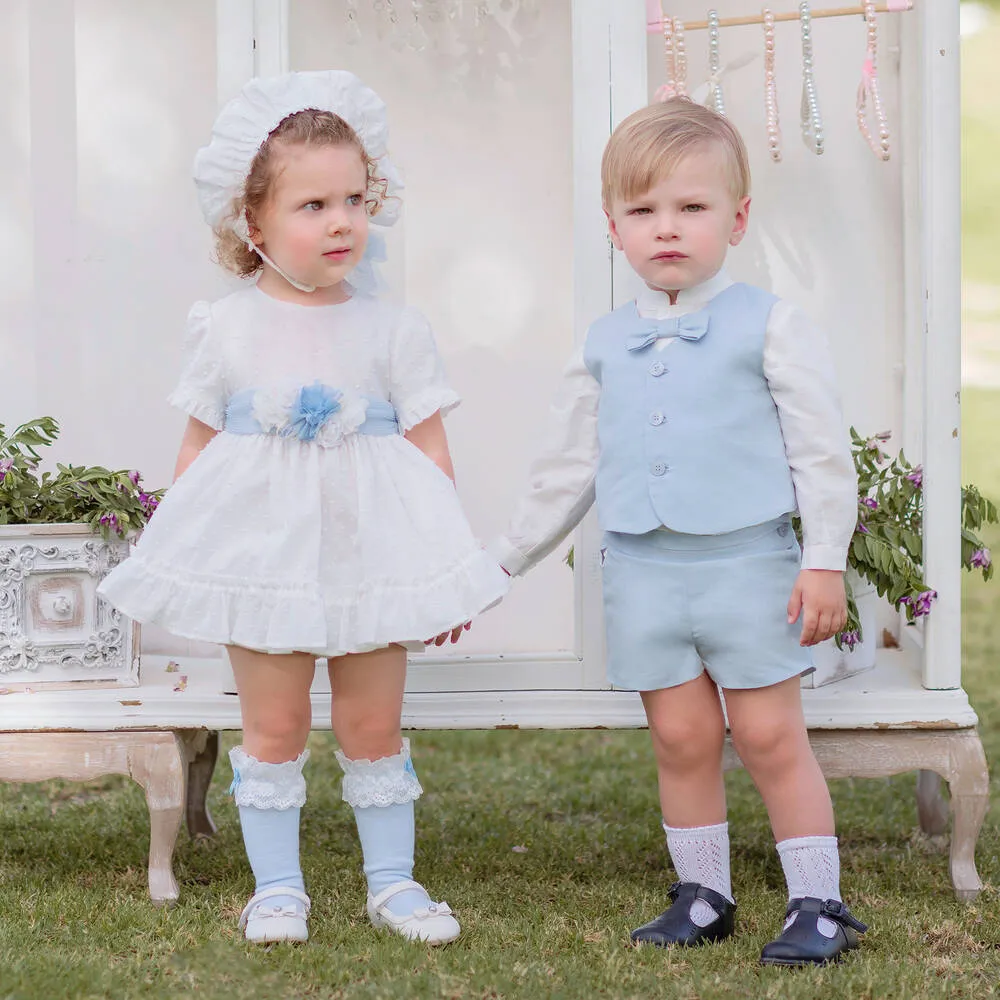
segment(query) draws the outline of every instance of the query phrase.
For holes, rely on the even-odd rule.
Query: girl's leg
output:
[[[240,701],[245,751],[262,762],[279,763],[297,757],[304,749],[311,727],[311,707],[309,693],[315,670],[315,656],[297,653],[282,655],[268,654],[235,647],[227,647],[235,678]]]
[[[840,868],[832,805],[828,787],[809,744],[801,706],[800,680],[798,676],[762,689],[724,691],[734,745],[761,794],[767,808],[788,887],[789,899],[810,897],[822,900],[841,901],[839,878]],[[837,924],[821,916],[818,922],[819,931],[831,938],[837,933]]]
[[[432,903],[424,889],[412,880],[415,836],[414,803],[422,791],[410,758],[409,741],[401,738],[400,722],[407,656],[400,646],[392,646],[368,653],[349,655],[329,661],[332,696],[332,726],[342,750],[336,755],[344,773],[343,798],[353,807],[361,842],[369,894],[368,911],[375,925],[387,925],[405,936],[440,944],[457,936],[460,928],[445,904]]]
[[[229,752],[234,771],[233,796],[239,809],[245,847],[256,880],[255,899],[265,894],[258,904],[252,901],[244,912],[248,940],[304,939],[308,909],[299,859],[299,825],[301,808],[305,800],[305,782],[301,771],[309,754],[304,748],[311,724],[309,691],[315,667],[315,658],[306,654],[272,655],[229,646],[229,653],[240,699],[244,744]],[[280,888],[294,890],[296,895],[279,892]]]
[[[722,755],[725,727],[717,686],[703,672],[698,678],[678,686],[642,693],[657,764],[660,801],[668,847],[679,881],[699,884],[733,902],[730,875],[728,827],[722,769]],[[690,919],[698,927],[707,927],[720,918],[719,912],[702,899],[696,898],[690,904]]]

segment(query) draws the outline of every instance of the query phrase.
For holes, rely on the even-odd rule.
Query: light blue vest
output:
[[[662,526],[688,534],[720,534],[769,520],[796,509],[795,496],[776,409],[762,369],[766,326],[775,296],[745,284],[733,284],[716,296],[699,312],[663,321],[642,319],[632,301],[596,321],[588,331],[584,352],[585,365],[601,386],[598,418],[599,460],[595,482],[599,521],[605,530],[639,535]],[[678,341],[660,352],[652,346],[660,336],[676,337]]]

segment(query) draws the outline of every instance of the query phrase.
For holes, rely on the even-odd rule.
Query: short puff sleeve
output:
[[[227,396],[223,358],[212,329],[210,303],[198,302],[190,309],[184,345],[185,364],[178,384],[169,398],[170,403],[213,429],[220,430],[224,427]]]
[[[406,432],[439,411],[444,414],[458,405],[461,399],[448,383],[442,360],[438,352],[429,323],[417,310],[406,308],[401,311],[392,334],[390,353],[390,401],[394,408],[402,431]]]

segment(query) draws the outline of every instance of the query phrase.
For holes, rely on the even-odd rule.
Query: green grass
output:
[[[662,909],[671,876],[659,827],[653,764],[644,732],[525,732],[415,733],[415,752],[427,792],[419,804],[418,876],[459,910],[466,932],[456,944],[434,951],[375,934],[364,916],[360,857],[349,809],[339,800],[339,777],[330,736],[318,733],[310,740],[309,797],[303,820],[303,865],[314,902],[311,943],[302,947],[248,948],[236,928],[236,918],[252,888],[233,805],[225,796],[228,766],[221,763],[209,799],[221,829],[213,840],[196,845],[182,835],[175,858],[182,898],[173,909],[155,909],[146,896],[147,817],[142,793],[124,778],[79,784],[0,785],[0,998],[350,998],[726,998],[979,998],[1000,994],[1000,921],[996,885],[1000,880],[1000,825],[988,816],[979,845],[979,869],[987,887],[973,906],[956,903],[948,880],[946,846],[924,838],[917,827],[913,777],[832,783],[843,847],[844,896],[872,927],[861,950],[836,969],[795,971],[759,968],[758,950],[778,929],[786,895],[763,807],[744,773],[729,775],[739,934],[724,945],[683,954],[628,948],[628,930]],[[1000,699],[995,674],[1000,647],[998,592],[971,578],[966,583],[965,677],[991,761],[1000,758]],[[991,443],[1000,420],[1000,393],[971,391],[965,397],[967,478],[1000,497],[1000,457]],[[989,539],[1000,550],[1000,531]]]

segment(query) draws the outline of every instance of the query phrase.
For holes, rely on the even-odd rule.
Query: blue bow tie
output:
[[[655,343],[658,339],[676,337],[688,341],[698,341],[707,333],[709,326],[709,314],[706,309],[701,311],[665,320],[643,320],[644,329],[627,337],[626,346],[629,351],[641,350]]]

